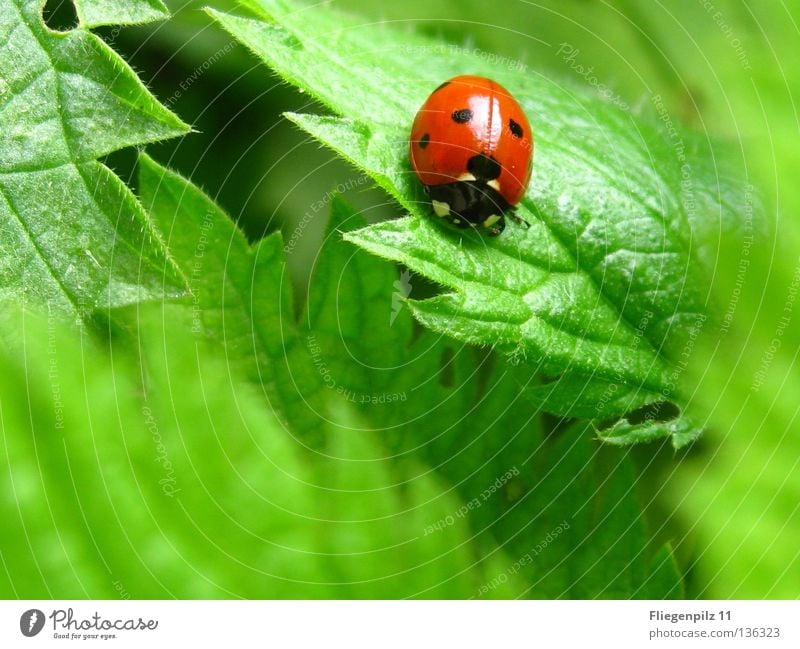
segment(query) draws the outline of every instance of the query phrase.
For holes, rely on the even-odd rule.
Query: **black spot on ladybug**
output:
[[[512,118],[509,121],[509,128],[513,136],[519,138],[523,138],[524,134],[523,128],[516,122]]]
[[[499,162],[491,156],[487,156],[483,154],[477,154],[469,159],[467,164],[468,170],[477,180],[488,181],[498,178],[501,172],[501,166]]]
[[[435,93],[449,85],[450,85],[451,82],[450,81],[446,81],[442,83],[432,92]]]
[[[468,108],[463,108],[457,110],[452,113],[451,117],[455,122],[460,124],[464,124],[468,122],[472,119],[473,115],[473,111]]]
[[[424,149],[428,146],[430,139],[430,135],[426,132],[421,138],[418,143],[420,148]]]

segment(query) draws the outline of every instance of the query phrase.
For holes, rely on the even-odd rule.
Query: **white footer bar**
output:
[[[254,647],[336,647],[382,649],[532,647],[584,646],[625,648],[689,646],[698,647],[800,647],[800,601],[783,601],[349,601],[8,601],[0,602],[0,647],[132,647],[154,649],[162,647],[221,646],[231,649]]]

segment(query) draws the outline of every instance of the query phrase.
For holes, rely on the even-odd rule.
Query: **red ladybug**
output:
[[[413,123],[409,145],[411,164],[431,199],[435,214],[462,228],[483,226],[491,236],[499,235],[505,227],[504,213],[517,204],[525,193],[532,171],[533,135],[528,121],[521,107],[506,89],[492,80],[480,76],[462,75],[442,83],[428,98],[418,112]]]

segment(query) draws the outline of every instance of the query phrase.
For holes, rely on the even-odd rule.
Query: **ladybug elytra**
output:
[[[446,81],[433,91],[418,112],[413,123],[409,145],[413,169],[430,197],[435,214],[460,227],[484,227],[491,236],[499,235],[505,227],[504,215],[520,201],[526,190],[532,171],[533,135],[528,121],[521,107],[506,89],[492,80],[480,76],[462,75]]]

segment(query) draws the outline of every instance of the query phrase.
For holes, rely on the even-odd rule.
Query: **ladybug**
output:
[[[492,236],[500,235],[505,226],[504,215],[520,201],[525,192],[531,176],[533,155],[533,135],[528,121],[520,105],[503,86],[487,78],[463,74],[446,81],[436,88],[419,110],[413,122],[409,144],[412,167],[430,197],[434,213],[461,228],[482,227]],[[519,222],[526,223],[512,212],[510,216]]]

